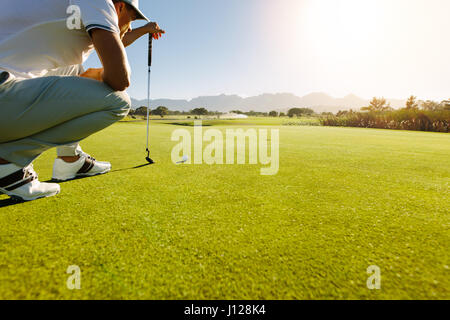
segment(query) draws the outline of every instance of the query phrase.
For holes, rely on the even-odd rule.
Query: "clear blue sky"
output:
[[[450,1],[446,0],[219,0],[141,0],[141,8],[152,21],[157,21],[167,32],[163,38],[154,42],[154,55],[152,71],[152,98],[174,98],[189,99],[200,95],[237,94],[244,96],[257,95],[263,93],[291,92],[298,95],[321,91],[339,97],[353,93],[365,98],[380,96],[392,98],[404,98],[413,93],[420,98],[441,100],[450,97],[450,63],[448,57],[450,50],[448,35],[450,31]],[[147,36],[127,49],[132,72],[132,84],[128,93],[135,98],[142,99],[146,97],[147,61]],[[99,66],[98,60],[93,55],[87,62],[87,67]],[[143,22],[134,22],[133,27],[139,27]]]

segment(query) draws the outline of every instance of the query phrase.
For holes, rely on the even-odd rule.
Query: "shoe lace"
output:
[[[34,168],[33,164],[31,164],[29,165],[23,169],[24,173],[24,179],[26,179],[32,177],[35,179],[39,178],[38,177],[38,175],[34,169]]]
[[[82,152],[82,155],[87,158],[91,160],[96,161],[96,159],[88,154],[84,152]]]

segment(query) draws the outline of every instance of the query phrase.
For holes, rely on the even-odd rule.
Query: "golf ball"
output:
[[[185,162],[189,161],[188,160],[188,156],[186,155],[185,155],[182,157],[182,161]]]

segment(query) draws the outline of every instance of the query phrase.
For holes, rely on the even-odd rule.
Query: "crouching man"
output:
[[[53,180],[64,181],[80,176],[90,176],[110,172],[111,163],[98,161],[81,150],[79,142],[92,134],[105,128],[125,117],[130,109],[130,98],[124,91],[130,84],[130,71],[125,48],[143,35],[150,34],[157,40],[164,32],[155,22],[148,22],[145,26],[132,30],[130,26],[133,20],[142,19],[149,21],[138,8],[138,0],[5,0],[0,11],[0,192],[25,201],[56,195],[61,191],[57,183],[41,183],[31,163],[43,152],[53,147],[58,148],[53,168]],[[95,48],[104,68],[83,71],[81,65]],[[68,12],[77,12],[81,13],[79,27],[68,28]]]

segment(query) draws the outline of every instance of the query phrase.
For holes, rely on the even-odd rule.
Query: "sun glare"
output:
[[[300,23],[300,28],[306,28],[311,42],[314,46],[318,54],[328,54],[350,56],[357,54],[364,50],[373,43],[373,39],[377,36],[377,30],[381,18],[378,11],[377,1],[369,0],[311,0],[306,7],[306,23]]]

